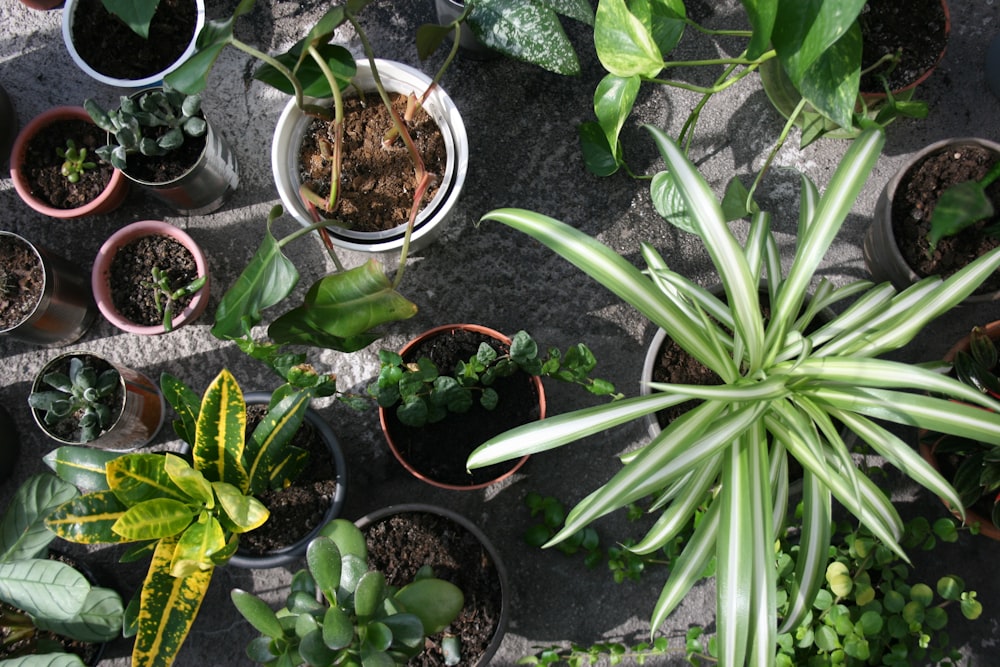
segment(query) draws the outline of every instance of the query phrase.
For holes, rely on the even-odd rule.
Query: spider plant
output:
[[[649,128],[669,170],[654,179],[653,196],[659,211],[657,180],[669,177],[676,183],[691,230],[702,238],[726,291],[722,300],[668,268],[666,260],[649,244],[642,245],[645,272],[574,227],[537,213],[515,209],[494,210],[483,217],[530,234],[636,308],[724,380],[719,386],[653,384],[654,393],[561,415],[514,429],[483,444],[468,459],[470,469],[558,447],[691,399],[701,401],[642,447],[624,456],[621,470],[572,509],[550,545],[562,541],[595,519],[655,492],[661,516],[634,550],[640,554],[658,549],[683,528],[707,491],[714,494],[706,514],[676,562],[651,615],[653,633],[701,575],[712,556],[717,559],[717,619],[720,666],[771,665],[777,635],[800,624],[822,582],[828,557],[832,500],[838,501],[902,559],[906,556],[899,542],[903,524],[890,499],[855,466],[842,428],[855,434],[887,461],[936,494],[962,507],[952,487],[881,421],[972,437],[1000,445],[1000,416],[972,406],[996,407],[996,403],[973,389],[928,368],[876,358],[907,343],[930,321],[960,302],[1000,265],[1000,251],[993,251],[946,280],[932,276],[898,294],[891,285],[859,281],[838,288],[823,279],[812,287],[815,272],[870,174],[885,138],[879,130],[864,131],[850,146],[822,196],[810,180],[803,176],[797,248],[785,275],[766,212],[753,215],[745,244],[733,235],[707,182],[665,133]],[[777,627],[775,539],[786,517],[789,458],[795,458],[803,467],[802,552],[789,612]],[[808,327],[818,312],[850,296],[855,300],[833,319],[813,330]],[[772,317],[765,324],[759,305],[758,287],[765,278]]]

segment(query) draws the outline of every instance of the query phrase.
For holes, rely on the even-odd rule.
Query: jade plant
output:
[[[17,659],[17,665],[24,667],[40,667],[56,664],[72,667],[83,667],[84,663],[79,657],[66,651],[56,636],[81,642],[100,643],[109,641],[120,635],[122,627],[123,605],[119,595],[111,589],[92,585],[83,572],[66,562],[48,556],[48,547],[56,535],[45,526],[45,518],[58,506],[78,496],[77,488],[49,473],[31,476],[17,489],[0,519],[0,662]]]
[[[75,356],[69,358],[66,372],[51,371],[42,376],[42,383],[50,388],[33,391],[28,398],[28,404],[34,409],[44,412],[43,423],[49,426],[71,421],[75,423],[80,433],[79,442],[89,442],[96,439],[113,425],[118,414],[112,412],[111,407],[118,399],[120,384],[120,376],[116,368],[110,367],[99,372],[95,366],[84,358]]]
[[[64,160],[60,170],[61,173],[69,183],[77,183],[84,172],[96,168],[96,163],[87,160],[88,150],[84,147],[77,148],[76,143],[71,139],[67,139],[65,149],[57,147],[55,150],[58,156]]]
[[[140,153],[146,156],[163,156],[180,148],[187,138],[203,137],[207,131],[207,124],[201,113],[201,99],[199,95],[187,95],[171,88],[165,84],[162,88],[141,93],[137,98],[121,95],[118,108],[105,111],[92,99],[85,100],[84,107],[95,124],[113,137],[114,143],[100,147],[95,151],[99,157],[121,171],[127,171],[129,155]]]
[[[544,358],[540,357],[538,344],[526,331],[519,331],[512,338],[508,352],[502,352],[485,342],[481,343],[475,355],[457,364],[452,375],[443,372],[427,356],[409,364],[395,351],[379,350],[380,372],[377,380],[369,386],[368,391],[384,409],[396,406],[396,414],[404,425],[416,427],[440,421],[450,413],[465,413],[477,402],[489,411],[497,407],[499,396],[491,386],[497,378],[509,377],[519,370],[535,377],[547,377],[580,385],[596,395],[610,395],[616,397],[614,386],[607,381],[591,377],[590,373],[596,366],[594,355],[583,343],[570,347],[564,354],[552,347]]]
[[[263,600],[239,588],[232,591],[231,598],[240,613],[262,635],[248,644],[247,654],[253,661],[270,666],[291,666],[328,667],[336,665],[404,665],[423,650],[428,637],[444,630],[458,615],[464,604],[463,592],[452,583],[435,577],[429,569],[419,571],[412,582],[399,588],[389,586],[383,573],[369,568],[364,534],[355,526],[344,519],[337,519],[323,528],[322,535],[311,541],[306,554],[307,569],[295,573],[284,606],[276,613]],[[460,657],[460,647],[443,646],[445,654]],[[455,638],[445,638],[451,645]]]
[[[119,455],[83,447],[61,447],[45,457],[57,474],[88,492],[57,507],[46,519],[46,525],[64,540],[86,544],[138,544],[123,556],[124,561],[153,556],[139,597],[128,608],[125,629],[136,634],[131,663],[137,667],[170,666],[189,631],[208,588],[215,567],[225,564],[238,548],[239,535],[259,527],[268,519],[269,511],[254,495],[266,489],[284,487],[307,465],[307,452],[288,443],[300,426],[311,398],[327,392],[331,380],[302,367],[289,374],[297,384],[287,383],[273,393],[266,418],[246,436],[246,407],[241,389],[229,371],[222,370],[200,397],[176,378],[166,374],[161,378],[163,393],[180,417],[173,423],[176,433],[191,446],[190,460],[171,453],[139,453]]]
[[[960,509],[961,501],[945,479],[881,421],[970,437],[1000,446],[1000,415],[985,409],[996,403],[967,385],[923,367],[878,358],[912,340],[927,323],[958,304],[1000,266],[1000,250],[991,251],[947,279],[929,277],[899,293],[890,285],[860,281],[837,287],[815,277],[824,256],[868,179],[885,138],[880,130],[866,131],[852,142],[823,193],[803,176],[797,242],[791,264],[783,264],[765,212],[752,215],[747,240],[737,238],[727,224],[717,197],[677,144],[657,128],[648,128],[670,172],[696,234],[711,257],[725,292],[723,299],[669,268],[667,260],[649,244],[641,245],[646,271],[575,227],[534,212],[508,208],[490,212],[482,219],[501,222],[542,242],[630,304],[723,381],[717,386],[652,383],[650,394],[571,412],[515,428],[486,442],[470,455],[467,466],[475,468],[546,451],[693,399],[695,406],[638,449],[623,456],[623,468],[569,511],[563,528],[548,544],[558,542],[599,517],[655,492],[663,491],[655,524],[633,549],[639,553],[657,550],[683,529],[709,489],[719,488],[703,519],[677,559],[651,615],[655,631],[715,557],[720,665],[769,665],[777,646],[777,578],[773,551],[789,491],[788,468],[792,458],[804,468],[801,552],[796,571],[799,588],[792,593],[793,609],[784,621],[794,628],[802,621],[820,586],[830,543],[829,514],[834,497],[889,549],[905,559],[900,539],[903,524],[886,493],[858,470],[842,433],[852,433],[915,481]],[[855,301],[816,328],[810,326],[822,310],[849,297]],[[759,290],[765,278],[771,316],[765,320]]]
[[[143,287],[153,290],[154,304],[157,311],[162,317],[162,323],[164,331],[168,332],[173,329],[173,318],[175,305],[178,300],[195,294],[202,289],[207,281],[207,276],[203,275],[180,287],[173,287],[170,283],[169,274],[155,265],[150,271],[150,281],[142,282]]]

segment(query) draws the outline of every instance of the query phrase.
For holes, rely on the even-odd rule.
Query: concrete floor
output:
[[[439,323],[474,321],[507,332],[528,328],[542,344],[563,347],[583,340],[597,354],[599,374],[634,396],[645,350],[654,332],[648,322],[537,244],[496,223],[475,227],[480,216],[495,207],[516,206],[550,214],[589,232],[637,263],[640,241],[652,242],[676,269],[705,285],[716,281],[706,255],[690,236],[664,223],[652,208],[646,183],[620,174],[600,180],[584,171],[575,126],[592,117],[592,91],[603,74],[585,30],[568,25],[584,67],[580,78],[564,78],[507,59],[457,61],[442,83],[459,107],[469,134],[471,156],[466,188],[444,237],[412,260],[402,291],[421,308],[415,318],[390,327],[381,341],[355,354],[311,351],[311,361],[338,374],[341,390],[361,391],[377,375],[379,347],[397,349],[412,336]],[[646,432],[638,422],[534,458],[510,484],[480,492],[461,493],[433,489],[413,479],[388,455],[374,411],[358,414],[327,398],[314,405],[337,433],[346,452],[351,477],[344,516],[353,519],[379,506],[414,501],[442,504],[474,520],[496,542],[512,578],[512,621],[493,666],[513,665],[536,646],[569,641],[642,640],[664,574],[651,572],[639,583],[615,584],[606,570],[587,570],[579,560],[526,547],[520,538],[529,521],[522,499],[531,490],[572,504],[602,483],[615,468],[614,456],[644,442]],[[112,230],[137,219],[163,219],[187,230],[208,253],[213,280],[209,315],[170,336],[134,337],[100,320],[73,348],[96,351],[154,377],[167,370],[200,390],[225,366],[247,390],[274,386],[265,368],[209,334],[214,306],[254,251],[268,211],[278,201],[269,162],[270,136],[285,99],[250,78],[252,64],[232,49],[222,54],[203,104],[237,153],[243,178],[237,193],[219,213],[183,218],[136,189],[114,215],[64,222],[42,217],[20,202],[8,177],[0,179],[1,227],[43,243],[89,270],[99,245]],[[885,150],[820,273],[838,285],[866,276],[860,245],[881,187],[908,156],[933,140],[959,135],[1000,139],[1000,102],[988,92],[981,69],[987,45],[1000,29],[1000,10],[995,0],[951,3],[951,42],[937,73],[918,92],[932,110],[926,121],[900,121],[889,128]],[[12,97],[22,124],[48,107],[96,98],[110,105],[120,93],[88,78],[72,64],[60,37],[60,10],[36,12],[13,0],[0,0],[0,81]],[[709,102],[690,154],[718,194],[734,172],[748,179],[759,167],[783,125],[754,76]],[[228,591],[237,585],[275,599],[289,582],[289,571],[224,569],[219,572],[177,665],[249,665],[242,651],[251,634],[228,600]],[[984,617],[974,624],[953,622],[951,634],[976,667],[995,666],[996,637],[1000,635],[1000,585],[992,567],[998,548],[994,542],[966,537],[920,561],[928,579],[944,568],[963,576],[985,605]],[[44,468],[39,458],[53,447],[33,423],[25,401],[33,374],[59,350],[37,348],[0,338],[0,399],[15,417],[24,451],[11,480],[0,484],[0,503],[5,503],[19,480]],[[800,151],[793,136],[762,188],[762,207],[772,211],[780,244],[794,244],[797,178],[783,167],[802,170],[823,188],[847,144],[827,139]],[[380,55],[433,71],[437,63],[420,65],[412,40],[416,26],[434,19],[431,0],[403,3],[382,0],[366,10],[365,24]],[[692,96],[644,87],[625,135],[633,169],[648,174],[659,168],[659,158],[638,123],[652,123],[675,135],[694,100]],[[329,3],[259,0],[257,10],[237,23],[239,37],[271,53],[289,46]],[[899,359],[935,360],[974,324],[998,319],[1000,307],[992,304],[961,309],[928,328],[926,336],[898,353]],[[714,588],[698,585],[663,629],[677,647],[690,624],[713,625]],[[330,269],[319,244],[309,239],[292,246],[305,286]],[[943,515],[936,500],[903,484],[895,494],[905,514]],[[593,403],[572,388],[548,385],[550,415]],[[596,525],[606,545],[634,534],[622,515],[609,516]],[[113,550],[96,550],[122,586],[138,581],[145,566],[116,566]],[[129,665],[129,641],[114,642],[102,667]],[[725,2],[708,21],[724,26],[736,3]],[[210,18],[224,15],[237,1],[208,2]],[[178,443],[167,427],[154,442],[165,449]],[[278,222],[279,232],[296,228],[292,218]],[[345,260],[356,265],[366,258],[347,252]],[[705,15],[713,3],[696,3]]]

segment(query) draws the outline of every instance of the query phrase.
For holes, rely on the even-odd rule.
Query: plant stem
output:
[[[338,203],[341,171],[344,120],[343,101],[340,89],[335,76],[323,58],[314,45],[309,45],[308,50],[309,54],[317,64],[324,75],[330,88],[334,102],[334,117],[333,121],[334,133],[334,141],[333,154],[331,158],[331,175],[330,192],[327,205],[327,211],[333,213]]]
[[[773,161],[779,151],[785,142],[797,118],[804,108],[807,102],[805,98],[801,98],[793,112],[789,116],[783,129],[775,145],[769,153],[764,164],[758,173],[749,189],[746,202],[747,210],[749,210],[753,195]]]

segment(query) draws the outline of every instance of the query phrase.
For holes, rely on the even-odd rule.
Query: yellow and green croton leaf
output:
[[[246,407],[242,391],[229,370],[223,369],[204,393],[196,427],[195,441],[193,451],[194,466],[211,482],[224,482],[232,485],[244,492],[249,488],[249,478],[242,462],[244,449],[246,418]]]
[[[82,495],[57,507],[46,519],[46,526],[61,538],[71,542],[84,544],[117,543],[128,542],[127,538],[115,532],[112,527],[125,513],[128,509],[111,491],[100,491]]]

